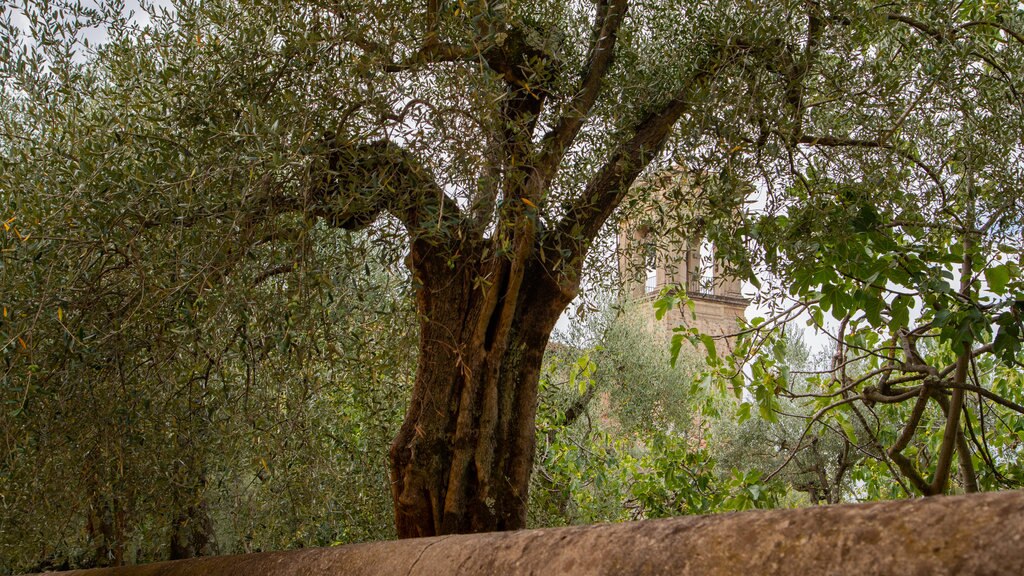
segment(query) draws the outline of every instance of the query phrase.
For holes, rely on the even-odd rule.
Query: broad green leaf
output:
[[[989,289],[996,294],[1001,295],[1005,293],[1006,287],[1010,279],[1010,270],[1008,266],[1004,264],[991,267],[985,269],[984,273]]]

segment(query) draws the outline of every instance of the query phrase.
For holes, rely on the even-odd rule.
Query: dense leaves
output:
[[[726,419],[730,419],[733,402],[720,402],[714,394],[700,388],[698,374],[703,365],[698,351],[687,346],[675,368],[669,364],[669,353],[662,336],[651,331],[650,310],[632,305],[616,311],[608,310],[598,320],[575,326],[547,355],[538,428],[538,457],[531,503],[532,522],[542,525],[628,520],[777,506],[785,488],[780,484],[769,485],[759,481],[763,473],[747,462],[720,463],[715,460],[729,451],[708,444],[714,439],[744,441],[734,433],[716,431],[719,418],[701,417],[701,404],[723,405]],[[588,366],[586,384],[578,388],[571,385],[580,365]]]

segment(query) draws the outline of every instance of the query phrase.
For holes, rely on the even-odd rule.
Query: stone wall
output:
[[[878,503],[690,517],[616,524],[442,537],[290,551],[176,561],[131,567],[70,572],[78,576],[371,575],[433,575],[438,574],[525,575],[598,574],[619,575],[852,575],[1024,575],[1024,491],[1016,491]]]

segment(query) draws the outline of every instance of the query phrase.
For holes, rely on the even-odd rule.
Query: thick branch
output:
[[[902,473],[919,492],[925,495],[932,495],[930,486],[917,470],[911,461],[904,455],[898,453],[890,455],[891,460],[895,463]]]
[[[860,396],[865,403],[872,403],[891,404],[900,403],[914,397],[920,392],[922,387],[916,387],[908,389],[891,389],[888,393],[884,393],[874,386],[866,387]]]
[[[905,24],[918,31],[937,40],[942,41],[951,39],[952,35],[927,23],[908,16],[896,13],[890,13],[886,15],[887,19]]]
[[[618,206],[639,174],[660,152],[676,122],[690,108],[695,97],[729,60],[729,56],[739,47],[730,43],[696,70],[687,85],[659,108],[640,119],[631,131],[632,136],[619,145],[590,181],[581,195],[572,203],[551,237],[555,245],[550,246],[554,259],[571,268],[578,268],[597,234],[608,218]]]
[[[964,485],[964,490],[969,493],[978,491],[977,478],[966,437],[961,427],[957,429],[956,446],[956,453],[959,461],[961,477]],[[940,395],[936,395],[932,397],[948,417],[950,406],[950,402],[944,397]],[[942,489],[936,490],[934,486],[932,488],[934,494],[940,494]],[[966,416],[966,407],[963,407],[964,416]]]
[[[554,128],[546,134],[543,140],[543,148],[538,158],[536,175],[540,181],[534,186],[540,189],[545,189],[553,177],[566,151],[575,139],[594,105],[601,91],[603,80],[613,60],[618,30],[624,18],[627,8],[628,0],[612,0],[610,6],[607,0],[601,0],[595,11],[594,36],[592,41],[589,60],[578,91],[568,104],[565,112],[557,122]]]
[[[932,494],[931,488],[927,482],[909,459],[901,453],[907,447],[915,434],[917,428],[926,408],[930,395],[928,387],[921,387],[919,397],[913,408],[910,416],[903,429],[900,436],[896,441],[887,451],[889,457],[897,466],[903,474],[920,493],[927,495]]]
[[[585,392],[574,400],[565,411],[563,416],[558,423],[558,427],[563,428],[567,428],[576,422],[580,416],[584,415],[589,404],[596,392],[596,387],[592,385],[587,387]],[[547,438],[549,443],[554,442],[558,428],[554,427],[547,432]]]
[[[340,144],[332,139],[326,165],[318,167],[322,173],[308,195],[306,209],[314,215],[325,219],[330,225],[346,229],[360,229],[375,221],[382,211],[387,211],[399,219],[413,238],[431,238],[439,242],[449,237],[450,227],[461,220],[462,216],[458,205],[444,193],[432,175],[412,154],[392,142],[383,140],[369,144]]]
[[[1001,22],[979,21],[970,21],[958,27],[961,29],[966,29],[977,26],[986,26],[993,27],[1005,33],[1024,46],[1024,35],[1018,32]]]
[[[438,41],[438,14],[439,6],[437,0],[428,0],[426,15],[426,27],[421,47],[409,56],[399,61],[394,61],[390,55],[390,46],[368,38],[359,29],[348,30],[343,36],[343,40],[351,43],[364,52],[384,61],[382,68],[388,72],[402,72],[415,69],[425,65],[444,62],[469,61],[478,58],[484,48],[480,46],[462,46]],[[327,7],[336,17],[343,21],[350,21],[353,17],[339,3],[332,3]]]
[[[889,455],[892,456],[901,452],[907,447],[914,436],[918,425],[924,413],[930,395],[927,387],[923,387],[919,390],[918,399],[913,408],[910,416],[905,424],[900,436],[888,450]]]
[[[384,211],[388,211],[402,222],[413,237],[434,236],[438,239],[462,218],[461,210],[455,201],[446,195],[427,168],[402,147],[385,140],[372,143],[339,143],[332,134],[325,139],[326,151],[322,161],[314,163],[311,169],[311,183],[302,195],[287,192],[268,175],[261,181],[259,190],[245,198],[241,205],[229,212],[227,205],[218,210],[202,209],[190,214],[182,215],[170,212],[146,218],[141,224],[144,229],[165,225],[191,227],[218,215],[241,212],[240,228],[247,230],[283,214],[301,212],[323,219],[332,226],[353,230],[368,226]]]
[[[424,65],[448,62],[458,62],[471,61],[480,57],[480,50],[476,48],[456,45],[447,43],[432,42],[425,45],[410,57],[400,62],[388,62],[382,68],[387,72],[404,72]]]
[[[947,485],[952,458],[958,439],[962,437],[960,426],[960,418],[963,405],[964,392],[963,388],[954,388],[946,412],[946,424],[932,485],[933,493],[942,493]],[[965,297],[969,296],[973,279],[973,261],[972,256],[973,240],[970,234],[965,234],[962,241],[963,259],[961,266],[961,279],[960,294]],[[958,356],[953,378],[954,385],[961,387],[966,384],[967,374],[971,359],[970,340],[962,344],[966,350]],[[974,211],[973,198],[971,198],[966,217],[968,228],[974,228]],[[973,193],[971,175],[969,172],[967,178],[968,191]]]
[[[257,287],[265,281],[275,276],[289,273],[295,269],[295,265],[292,263],[286,263],[269,268],[263,271],[256,276],[251,283],[251,287]]]
[[[786,80],[785,98],[787,104],[791,107],[793,118],[793,135],[800,135],[803,131],[805,80],[814,62],[824,27],[824,23],[819,14],[820,9],[816,4],[808,3],[808,26],[807,39],[804,52],[798,59],[787,47],[785,52],[787,63],[784,73]]]
[[[496,143],[500,151],[504,175],[501,179],[500,193],[504,201],[498,215],[497,231],[494,235],[496,244],[508,241],[507,235],[514,226],[524,227],[524,205],[519,201],[525,199],[535,208],[540,200],[539,190],[530,189],[529,184],[535,171],[533,135],[548,93],[551,72],[538,63],[551,61],[554,56],[528,42],[529,31],[517,26],[508,28],[505,41],[483,53],[483,57],[490,68],[502,77],[505,85],[505,93],[500,104],[500,138]]]
[[[974,392],[994,402],[1024,415],[1024,406],[1011,401],[993,392],[982,387],[966,383],[962,384],[958,384],[955,382],[943,381],[938,384],[945,388],[966,390]]]
[[[890,148],[889,145],[877,140],[860,139],[840,136],[831,136],[827,135],[819,136],[800,134],[796,143],[816,146],[833,147],[850,147],[873,148]]]
[[[979,491],[979,487],[976,473],[968,444],[965,435],[962,430],[958,433],[957,444],[957,451],[960,469],[964,490],[967,493],[975,493]]]

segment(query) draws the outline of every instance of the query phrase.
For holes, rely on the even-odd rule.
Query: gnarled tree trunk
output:
[[[538,382],[543,353],[550,334],[562,310],[574,296],[574,287],[566,291],[540,272],[540,266],[527,260],[524,266],[514,266],[506,260],[489,287],[478,280],[486,275],[481,257],[465,258],[451,265],[446,251],[415,242],[409,262],[417,281],[421,333],[419,365],[411,404],[401,429],[391,448],[392,489],[399,537],[517,529],[525,525],[527,491],[533,461]]]

